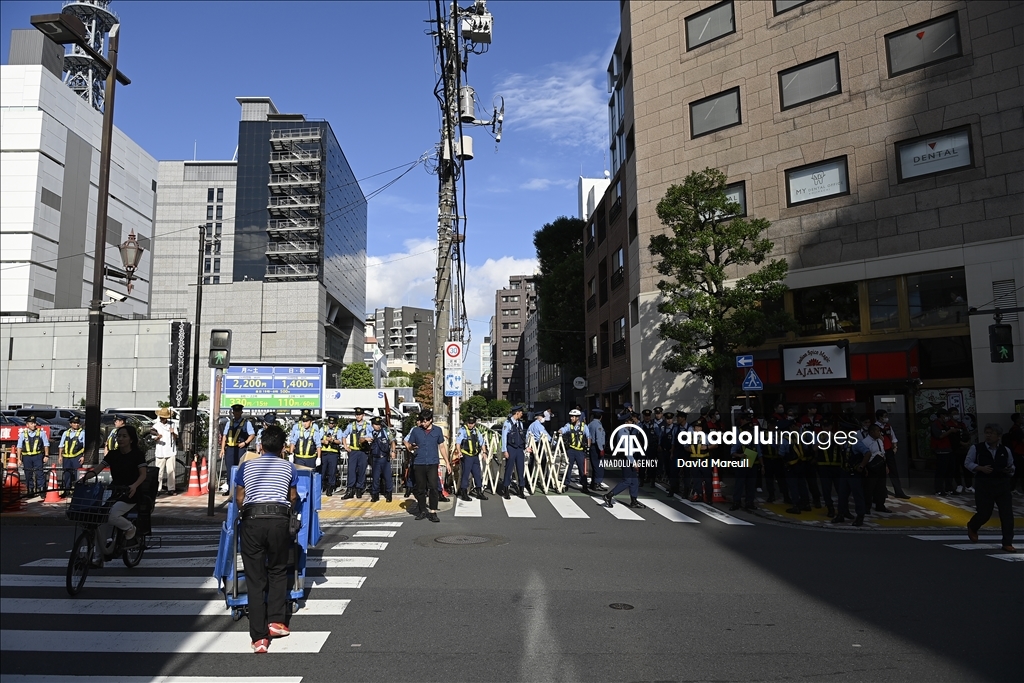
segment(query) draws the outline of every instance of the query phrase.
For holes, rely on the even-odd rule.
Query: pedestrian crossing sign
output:
[[[752,367],[748,372],[742,384],[742,389],[745,391],[762,391],[764,388],[763,383]]]

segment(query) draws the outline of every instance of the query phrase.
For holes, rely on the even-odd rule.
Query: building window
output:
[[[520,281],[515,281],[510,283],[510,289],[516,290],[521,288],[521,284]]]
[[[842,92],[838,52],[779,72],[779,82],[781,109],[785,110],[806,103],[836,95]]]
[[[618,356],[624,355],[626,350],[626,317],[621,317],[615,321],[612,332],[613,333],[612,356]]]
[[[899,313],[897,283],[896,278],[885,278],[867,282],[867,288],[869,304],[869,317],[871,330],[895,329],[899,327]]]
[[[774,15],[778,15],[810,2],[812,0],[774,0]]]
[[[968,322],[967,311],[965,274],[962,268],[917,274],[907,276],[907,289],[911,328],[964,324]]]
[[[630,304],[630,326],[634,327],[639,324],[639,309],[638,298],[634,298]]]
[[[220,269],[221,259],[219,258],[214,258],[213,261],[213,272],[216,273],[221,273]]]
[[[509,302],[516,303],[514,302],[519,302],[520,298],[518,295],[514,295],[509,297]]]
[[[213,188],[208,188],[207,201],[210,203],[214,202],[215,193],[215,189]]]
[[[204,261],[204,273],[210,273],[212,265],[211,258],[205,258]]]
[[[740,207],[740,212],[723,217],[727,218],[742,217],[747,216],[747,207],[745,195],[745,181],[741,181],[727,185],[725,189],[726,197],[729,202],[738,204]]]
[[[511,322],[513,323],[509,323],[509,329],[520,329],[520,323],[518,322]]]
[[[509,313],[511,317],[512,316],[515,317],[520,315],[520,310],[518,309],[511,309]]]
[[[962,50],[957,13],[953,12],[944,16],[926,21],[886,36],[886,52],[890,77],[916,70],[932,64],[961,56]]]
[[[216,223],[214,227],[214,236],[219,239],[222,235],[222,223]]]
[[[607,368],[609,365],[609,333],[607,321],[600,324],[599,332],[600,358],[600,363],[602,368]]]
[[[963,127],[896,143],[897,175],[899,182],[930,176],[960,169],[973,167],[973,150],[971,138],[971,129],[969,125]]]
[[[638,237],[638,222],[636,209],[630,215],[628,219],[628,237],[630,244]]]
[[[793,206],[837,196],[849,194],[847,157],[843,156],[817,163],[786,170],[787,206]]]
[[[223,206],[221,205],[217,205],[216,207],[216,211],[215,216],[216,220],[223,220]]]
[[[503,303],[507,303],[508,301],[508,296],[503,296],[502,295],[501,300]]]
[[[212,221],[214,216],[213,215],[214,207],[211,205],[207,207],[207,213],[206,217],[207,221]]]
[[[735,18],[732,0],[728,0],[685,18],[686,43],[688,51],[735,32]]]
[[[504,377],[502,378],[503,384],[509,384],[510,382],[510,377]]]
[[[807,336],[856,333],[860,331],[860,313],[857,283],[842,283],[830,285],[793,290],[794,312],[800,336]]]
[[[741,123],[739,87],[693,102],[689,106],[690,118],[691,138],[695,138],[737,125]]]
[[[509,329],[509,323],[502,323],[502,329],[505,330]]]
[[[220,203],[224,201],[224,189],[222,188],[217,188],[216,195],[216,203]]]
[[[597,335],[592,335],[589,340],[588,367],[596,367],[598,360],[598,339]]]
[[[211,279],[211,284],[220,284],[220,276],[213,276]]]
[[[596,307],[597,303],[597,282],[596,277],[592,277],[588,282],[587,289],[587,301],[586,306],[588,311]]]
[[[607,303],[608,295],[608,291],[607,282],[608,274],[607,259],[602,259],[598,268],[599,292],[599,305],[603,305]]]
[[[597,243],[600,244],[606,239],[607,230],[606,215],[603,210],[599,210],[595,219],[597,235]]]
[[[613,253],[612,273],[610,280],[611,289],[613,290],[622,284],[624,280],[624,251],[621,247]]]

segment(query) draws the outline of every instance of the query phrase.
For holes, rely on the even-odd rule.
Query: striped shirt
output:
[[[261,456],[244,462],[236,470],[235,484],[244,488],[244,498],[243,505],[254,503],[277,503],[286,505],[290,504],[290,488],[297,486],[297,468],[291,463],[282,459],[276,454],[265,453]]]

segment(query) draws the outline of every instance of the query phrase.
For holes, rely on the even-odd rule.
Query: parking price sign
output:
[[[227,408],[236,403],[242,404],[248,409],[308,409],[319,410],[322,406],[322,398],[324,369],[322,365],[292,366],[260,365],[232,365],[224,373],[220,407]]]

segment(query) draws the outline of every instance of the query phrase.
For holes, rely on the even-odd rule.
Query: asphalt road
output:
[[[669,508],[695,522],[672,521],[653,510],[639,510],[639,520],[618,519],[588,498],[571,497],[584,518],[565,518],[547,499],[530,498],[529,517],[510,517],[499,498],[483,503],[480,517],[457,517],[446,511],[439,525],[407,517],[330,527],[311,559],[325,558],[331,566],[309,572],[315,581],[306,608],[292,618],[293,636],[273,642],[268,657],[249,653],[246,621],[233,622],[215,589],[201,583],[211,574],[218,533],[212,526],[163,531],[164,551],[149,553],[135,570],[113,563],[91,575],[80,596],[69,600],[62,583],[71,534],[67,527],[2,527],[0,673],[4,682],[23,680],[22,675],[93,677],[141,676],[236,677],[248,681],[586,681],[1019,681],[1024,671],[1024,562],[1001,561],[988,549],[960,550],[955,539],[918,540],[905,533],[818,530],[774,524],[738,513],[734,517],[751,525],[728,524],[674,501]],[[466,545],[437,543],[437,536],[474,536],[487,542]],[[101,585],[115,577],[149,581],[145,586]],[[386,544],[335,548],[339,542]],[[332,566],[352,562],[374,566]]]

